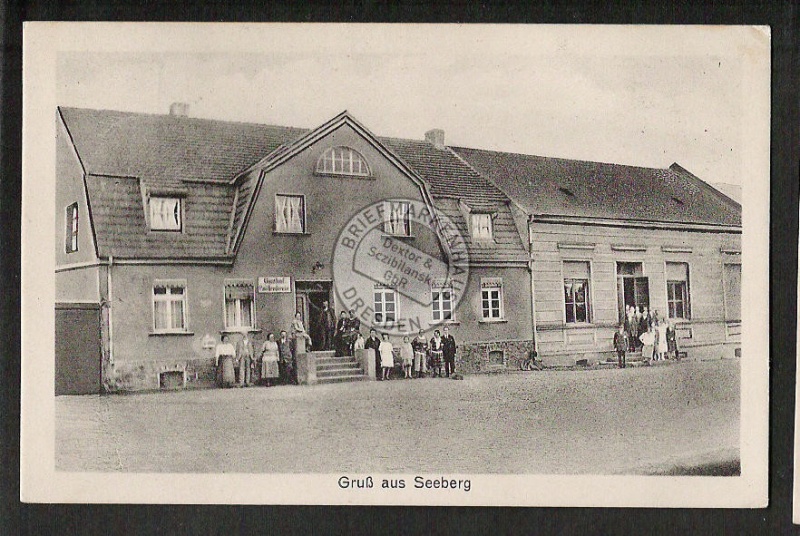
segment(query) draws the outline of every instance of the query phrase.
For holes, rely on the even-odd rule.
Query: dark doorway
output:
[[[330,308],[334,308],[332,297],[332,281],[295,281],[296,297],[296,309],[301,312],[304,325],[312,340],[312,350],[319,350],[323,348],[324,319],[322,314],[324,301],[328,301]]]
[[[650,306],[649,301],[649,279],[643,275],[642,263],[636,262],[617,262],[618,305],[620,322],[624,320],[626,306],[631,306],[638,307],[641,312]]]
[[[88,394],[96,394],[100,392],[101,384],[101,309],[99,304],[56,304],[55,317],[55,395]]]

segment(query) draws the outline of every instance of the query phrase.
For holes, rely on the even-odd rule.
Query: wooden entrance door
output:
[[[301,312],[302,318],[307,331],[311,337],[313,349],[320,349],[323,345],[324,321],[322,314],[324,301],[328,301],[331,308],[334,307],[332,296],[332,282],[328,281],[296,281],[296,301],[297,311]]]
[[[55,395],[96,394],[101,392],[101,308],[99,304],[56,304],[55,317]]]

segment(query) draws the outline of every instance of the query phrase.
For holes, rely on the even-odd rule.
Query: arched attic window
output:
[[[371,175],[366,161],[362,155],[350,147],[342,146],[328,148],[319,159],[317,163],[316,173],[356,176],[361,176],[365,177]]]

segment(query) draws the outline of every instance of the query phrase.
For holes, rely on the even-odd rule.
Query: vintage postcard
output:
[[[37,502],[632,506],[643,507],[762,507],[767,505],[770,32],[763,27],[456,25],[29,23],[24,31],[22,500]]]

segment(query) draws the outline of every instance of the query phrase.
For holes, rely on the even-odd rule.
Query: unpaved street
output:
[[[69,471],[179,472],[414,472],[485,473],[577,473],[592,474],[660,472],[676,465],[713,462],[738,457],[739,436],[739,361],[726,360],[618,370],[556,371],[469,376],[463,381],[432,379],[221,390],[184,391],[110,396],[58,397],[56,401],[56,468]]]

